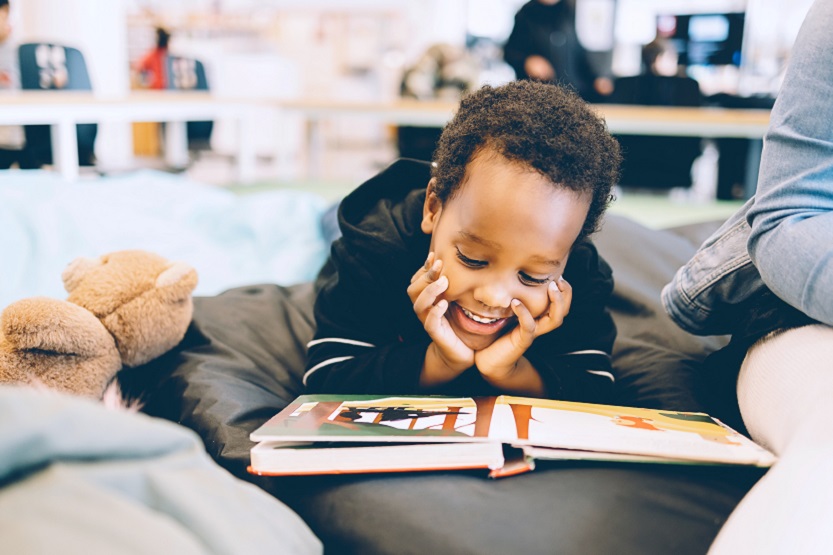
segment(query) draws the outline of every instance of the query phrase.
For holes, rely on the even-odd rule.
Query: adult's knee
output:
[[[823,325],[811,325],[771,334],[751,347],[741,367],[737,385],[738,401],[744,423],[753,439],[778,454],[782,454],[801,426],[805,426],[814,408],[828,401],[833,393],[833,328]]]

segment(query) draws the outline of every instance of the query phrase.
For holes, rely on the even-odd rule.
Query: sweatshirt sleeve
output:
[[[607,308],[613,289],[613,280],[611,268],[598,254],[594,245],[588,241],[573,250],[564,278],[572,285],[574,294],[569,314],[561,327],[537,339],[527,353],[527,357],[542,377],[549,398],[587,402],[606,403],[612,400],[613,388],[615,380],[611,364],[611,355],[616,332],[615,324]]]
[[[791,60],[771,115],[770,126],[765,138],[755,201],[747,216],[750,226],[749,253],[765,284],[783,300],[813,318],[833,326],[833,304],[830,300],[833,286],[833,127],[830,123],[833,116],[833,64],[829,63],[833,42],[830,27],[833,22],[833,2],[814,2],[806,17],[792,51]]]
[[[334,243],[331,257],[319,276],[316,285],[318,292],[315,305],[316,334],[308,346],[308,360],[303,382],[310,393],[324,393],[408,394],[418,392],[420,376],[429,340],[402,342],[398,324],[407,314],[402,314],[403,298],[407,299],[407,284],[401,284],[375,262],[357,259],[355,254],[347,254],[341,240]]]

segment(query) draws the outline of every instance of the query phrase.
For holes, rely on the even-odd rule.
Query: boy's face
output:
[[[565,267],[570,251],[582,228],[589,208],[589,199],[564,188],[555,186],[546,178],[491,151],[477,154],[467,167],[464,182],[453,196],[442,206],[429,185],[421,227],[423,232],[431,235],[431,249],[443,263],[442,274],[448,277],[448,289],[441,297],[450,303],[445,316],[460,339],[472,350],[483,350],[514,325],[517,320],[510,306],[512,299],[519,299],[536,319],[549,309],[547,287],[550,281],[559,279]]]

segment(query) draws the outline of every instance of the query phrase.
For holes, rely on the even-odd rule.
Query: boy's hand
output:
[[[435,353],[449,369],[458,373],[474,365],[474,352],[462,342],[453,330],[445,316],[448,306],[448,301],[444,299],[437,300],[448,287],[448,278],[441,275],[442,267],[442,261],[436,258],[432,251],[424,265],[415,273],[407,290],[409,297],[413,303],[414,311],[434,343]]]
[[[475,364],[483,376],[493,382],[509,378],[516,369],[518,362],[537,337],[560,327],[569,311],[572,298],[572,288],[562,277],[548,285],[547,292],[550,303],[547,311],[536,320],[526,307],[517,299],[513,300],[511,305],[519,323],[509,332],[484,349],[475,353]]]

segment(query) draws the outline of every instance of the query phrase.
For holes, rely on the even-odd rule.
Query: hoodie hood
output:
[[[410,250],[414,243],[425,243],[425,256],[431,238],[420,229],[426,188],[431,177],[431,163],[410,159],[399,159],[380,173],[364,183],[344,198],[340,205],[338,215],[340,228],[347,244],[355,245],[361,249],[370,248],[374,251],[386,251],[392,255],[402,250]]]

